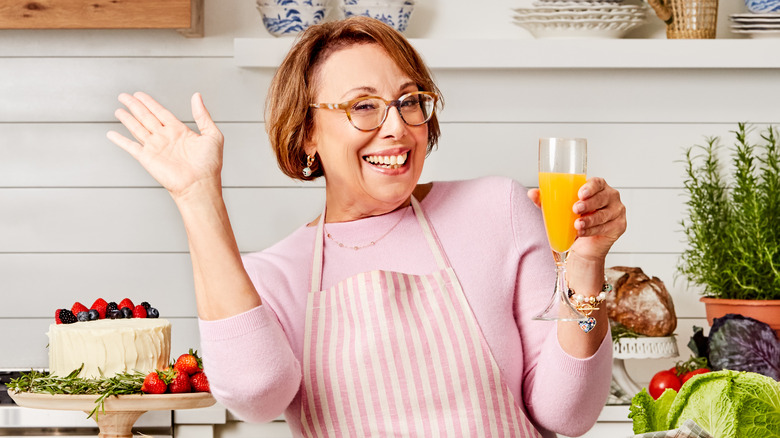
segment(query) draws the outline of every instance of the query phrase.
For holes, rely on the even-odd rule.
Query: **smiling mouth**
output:
[[[396,169],[404,165],[407,159],[408,155],[408,151],[402,154],[396,155],[368,155],[363,157],[363,160],[373,165],[381,168],[390,169]]]

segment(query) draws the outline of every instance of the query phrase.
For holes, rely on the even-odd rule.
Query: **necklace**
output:
[[[405,216],[408,210],[404,210],[397,222],[388,230],[384,234],[377,238],[365,244],[359,245],[349,245],[341,242],[337,240],[328,232],[326,232],[326,236],[340,247],[344,248],[348,248],[356,251],[362,249],[375,245],[376,243],[380,241],[388,235],[398,226]]]

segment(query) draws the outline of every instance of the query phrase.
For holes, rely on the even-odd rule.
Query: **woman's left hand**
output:
[[[625,232],[627,226],[625,205],[621,202],[619,192],[607,184],[603,178],[594,177],[587,180],[578,192],[579,199],[573,206],[573,211],[581,216],[573,224],[578,232],[578,237],[571,248],[571,252],[579,257],[593,261],[603,261],[615,241]],[[541,206],[541,202],[539,189],[532,189],[527,192],[529,197],[537,206]]]

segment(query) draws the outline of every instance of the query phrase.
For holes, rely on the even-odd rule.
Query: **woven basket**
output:
[[[671,10],[673,21],[667,25],[667,39],[713,39],[716,35],[718,4],[718,0],[668,0],[666,3]]]

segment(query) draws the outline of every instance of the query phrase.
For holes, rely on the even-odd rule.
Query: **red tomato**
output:
[[[708,368],[700,368],[688,372],[683,374],[681,377],[681,381],[683,384],[692,377],[696,375],[706,373],[710,371]]]
[[[680,378],[676,375],[674,371],[668,370],[662,370],[654,375],[649,384],[648,389],[649,394],[655,399],[657,399],[661,396],[665,389],[670,388],[678,391],[682,384]]]

